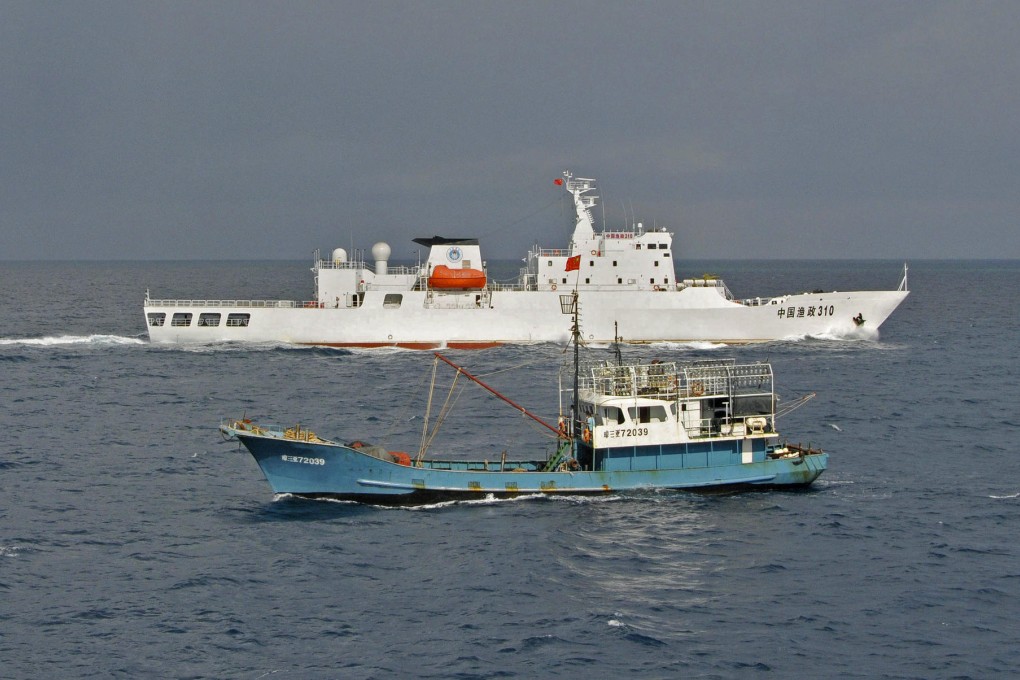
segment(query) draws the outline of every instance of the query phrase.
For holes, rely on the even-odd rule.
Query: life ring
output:
[[[591,255],[594,256],[598,253],[597,252],[596,250],[591,250]]]
[[[693,396],[698,397],[702,396],[705,392],[704,385],[699,381],[695,381],[690,384],[690,391]]]
[[[654,285],[653,288],[654,291],[663,291],[664,289],[662,286],[658,285]]]
[[[587,424],[583,429],[582,434],[582,438],[585,443],[590,444],[592,440],[592,433]]]
[[[550,289],[553,291],[557,290],[557,286],[555,283],[551,283],[550,285]]]
[[[560,438],[568,438],[568,430],[567,426],[566,419],[560,416],[558,423],[558,430]]]

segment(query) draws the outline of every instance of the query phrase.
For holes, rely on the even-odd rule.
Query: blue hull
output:
[[[485,496],[508,497],[527,494],[604,494],[630,490],[673,489],[703,490],[724,488],[801,486],[810,484],[827,468],[828,454],[814,451],[780,457],[770,456],[764,440],[756,440],[751,448],[740,438],[707,446],[662,446],[583,450],[578,457],[589,470],[540,471],[544,461],[424,461],[421,467],[400,464],[368,455],[356,449],[329,442],[312,442],[233,432],[254,457],[275,493],[385,503],[418,503],[439,499],[476,498]]]

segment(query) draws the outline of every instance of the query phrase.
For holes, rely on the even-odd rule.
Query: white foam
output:
[[[68,335],[37,338],[0,338],[0,345],[45,346],[86,345],[137,345],[146,344],[142,339],[132,337],[98,334],[84,336],[74,336]]]

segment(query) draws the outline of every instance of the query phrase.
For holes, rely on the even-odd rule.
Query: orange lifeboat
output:
[[[484,271],[469,268],[452,269],[444,265],[437,265],[428,279],[430,288],[445,290],[473,290],[485,288],[486,278]]]

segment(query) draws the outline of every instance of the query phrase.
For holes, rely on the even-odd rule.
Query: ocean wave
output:
[[[131,337],[101,334],[91,334],[93,335],[81,336],[66,335],[60,336],[50,336],[39,338],[0,338],[0,346],[56,346],[79,345],[141,345],[147,342],[136,337]]]

